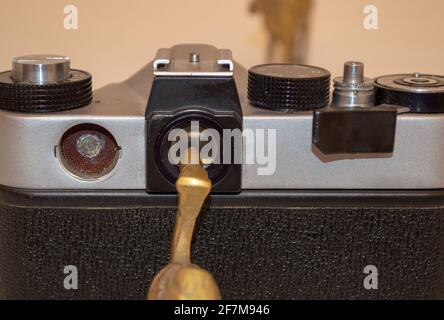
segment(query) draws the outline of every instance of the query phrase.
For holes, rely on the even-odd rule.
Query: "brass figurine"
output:
[[[308,47],[309,19],[312,6],[312,0],[254,0],[250,8],[250,12],[263,14],[265,26],[269,34],[269,42],[267,50],[267,62],[304,63],[305,63]]]
[[[178,207],[176,222],[173,234],[171,256],[170,263],[156,275],[149,290],[148,297],[149,300],[221,300],[219,287],[211,274],[207,271],[199,267],[191,262],[191,246],[196,220],[200,212],[205,200],[211,191],[212,185],[211,181],[208,177],[207,171],[199,164],[181,164],[180,169],[180,175],[176,183],[176,188],[179,194]],[[192,154],[195,150],[189,149],[188,156]],[[188,163],[187,160],[181,163]]]

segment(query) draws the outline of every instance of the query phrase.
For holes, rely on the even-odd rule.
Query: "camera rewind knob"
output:
[[[412,113],[444,113],[444,76],[416,73],[413,74],[405,74],[389,75],[378,77],[375,82],[376,100],[376,104],[389,104],[409,108]]]
[[[19,112],[38,113],[64,111],[79,108],[88,105],[92,100],[92,76],[87,72],[70,68],[70,59],[64,56],[50,55],[31,55],[27,56],[17,57],[13,59],[11,71],[0,73],[0,109]]]
[[[304,65],[286,64],[267,64],[253,67],[249,70],[248,89],[248,97],[252,105],[259,108],[277,111],[283,111],[292,112],[316,110],[325,107],[329,104],[330,96],[330,72],[324,69],[316,67]]]

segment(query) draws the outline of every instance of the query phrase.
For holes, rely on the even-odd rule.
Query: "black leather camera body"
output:
[[[205,45],[180,45],[167,49],[160,49],[153,62],[127,80],[92,92],[90,73],[70,68],[69,58],[57,56],[31,56],[14,58],[12,70],[0,74],[0,299],[144,299],[154,275],[168,263],[177,204],[174,184],[179,175],[179,166],[171,162],[172,131],[182,129],[191,137],[195,123],[199,123],[198,136],[207,128],[220,135],[231,134],[228,139],[222,138],[210,154],[215,157],[202,162],[214,186],[197,221],[192,247],[192,260],[215,276],[223,299],[444,299],[444,129],[444,77],[419,73],[365,78],[361,62],[346,62],[343,76],[334,80],[335,90],[330,104],[330,73],[324,69],[310,66],[277,64],[255,66],[248,71],[234,61],[230,52]],[[201,149],[214,138],[208,138],[197,145]]]

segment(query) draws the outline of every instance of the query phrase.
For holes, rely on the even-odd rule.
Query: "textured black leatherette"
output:
[[[214,274],[221,287],[223,299],[439,299],[444,297],[444,211],[441,207],[421,208],[403,208],[301,207],[281,207],[276,203],[267,208],[229,207],[206,207],[198,221],[193,247],[193,260]],[[168,262],[171,237],[175,214],[174,206],[133,206],[126,208],[105,208],[21,207],[16,204],[2,203],[0,209],[0,297],[10,299],[144,299],[153,276]],[[68,265],[75,265],[80,273],[78,290],[65,290],[63,268]],[[364,268],[368,265],[377,266],[379,273],[379,289],[369,291],[364,288]]]

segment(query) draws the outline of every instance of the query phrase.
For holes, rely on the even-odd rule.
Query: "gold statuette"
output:
[[[221,299],[219,288],[213,276],[207,271],[194,264],[191,263],[191,244],[196,221],[204,202],[211,190],[212,184],[205,169],[199,164],[182,164],[180,167],[180,174],[175,186],[179,195],[178,208],[175,227],[173,233],[171,259],[169,264],[156,275],[149,290],[148,297],[149,300],[217,300]],[[194,151],[190,149],[188,153],[190,156]]]

